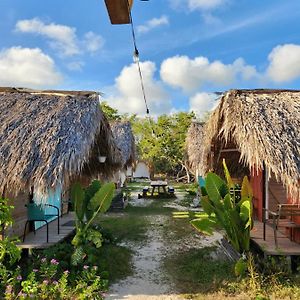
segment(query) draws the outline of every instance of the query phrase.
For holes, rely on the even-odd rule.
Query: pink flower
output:
[[[57,281],[53,281],[53,284],[56,285],[59,283]]]
[[[84,269],[86,270],[90,267],[88,265],[84,265],[83,268]]]
[[[38,269],[33,269],[33,272],[36,273],[38,272]]]
[[[60,263],[55,259],[51,259],[50,263],[54,265],[58,265]]]
[[[7,294],[11,294],[12,290],[12,285],[8,285],[6,288],[5,294],[6,293]]]
[[[47,280],[43,280],[43,284],[47,285],[49,281]]]
[[[22,276],[20,275],[18,275],[16,279],[19,281],[23,280],[22,279]]]
[[[64,273],[65,275],[66,273],[66,275],[70,273],[70,271],[69,270],[65,270]]]
[[[41,259],[41,262],[44,263],[46,262],[46,258],[45,257]]]
[[[99,268],[97,266],[93,266],[93,269],[96,270]]]

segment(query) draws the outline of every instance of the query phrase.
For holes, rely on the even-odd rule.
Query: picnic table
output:
[[[151,181],[151,184],[150,184],[152,188],[151,195],[152,197],[153,195],[156,187],[158,191],[158,193],[160,193],[160,189],[162,188],[163,189],[163,193],[166,194],[167,194],[166,188],[168,185],[169,184],[165,181]]]

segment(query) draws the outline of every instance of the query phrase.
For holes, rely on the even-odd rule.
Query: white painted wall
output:
[[[136,167],[135,172],[134,170],[133,177],[136,178],[146,178],[150,179],[150,172],[149,168],[146,163],[142,162],[139,162]]]

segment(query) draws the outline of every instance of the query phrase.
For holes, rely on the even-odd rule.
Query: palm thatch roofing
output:
[[[132,130],[131,123],[128,121],[115,121],[110,124],[117,147],[119,148],[121,153],[122,159],[122,168],[126,168],[133,165],[135,163],[136,159],[136,154],[135,139]]]
[[[276,179],[281,181],[288,189],[290,193],[295,199],[299,199],[300,191],[300,91],[288,90],[231,90],[223,95],[218,106],[213,112],[204,128],[203,159],[201,163],[202,171],[206,171],[210,168],[212,160],[216,164],[216,158],[222,149],[236,147],[239,152],[239,162],[250,168],[263,169],[263,162],[271,175],[271,170],[275,175]],[[211,155],[212,151],[214,154],[213,158]]]
[[[199,164],[202,160],[202,152],[201,152],[203,140],[203,129],[204,123],[202,122],[193,121],[190,126],[187,133],[186,144],[186,148],[189,162],[193,170],[197,170],[199,168]]]
[[[99,94],[95,92],[43,91],[9,88],[0,88],[0,193],[11,192],[15,194],[21,190],[25,190],[34,187],[35,192],[42,195],[49,189],[60,185],[63,189],[68,187],[72,181],[80,176],[93,176],[100,173],[113,173],[120,165],[120,153],[115,144],[109,124],[99,106]],[[100,156],[107,156],[106,164],[101,164],[98,158]]]

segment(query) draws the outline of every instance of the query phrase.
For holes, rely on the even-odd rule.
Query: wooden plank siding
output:
[[[9,194],[5,195],[5,197],[11,200],[11,205],[15,206],[12,212],[12,215],[14,222],[13,226],[7,230],[6,234],[15,236],[19,237],[23,236],[25,224],[27,219],[27,210],[25,206],[28,202],[29,201],[29,197],[28,193],[22,192],[15,196],[11,194]]]
[[[273,173],[271,176],[269,180],[269,209],[273,211],[276,211],[277,209],[277,205],[287,203],[287,191],[283,184],[277,181]]]
[[[250,181],[252,186],[253,192],[253,205],[254,215],[254,219],[261,221],[262,221],[262,216],[263,216],[262,212],[263,204],[263,178],[262,171],[253,169],[251,171],[251,179]]]

